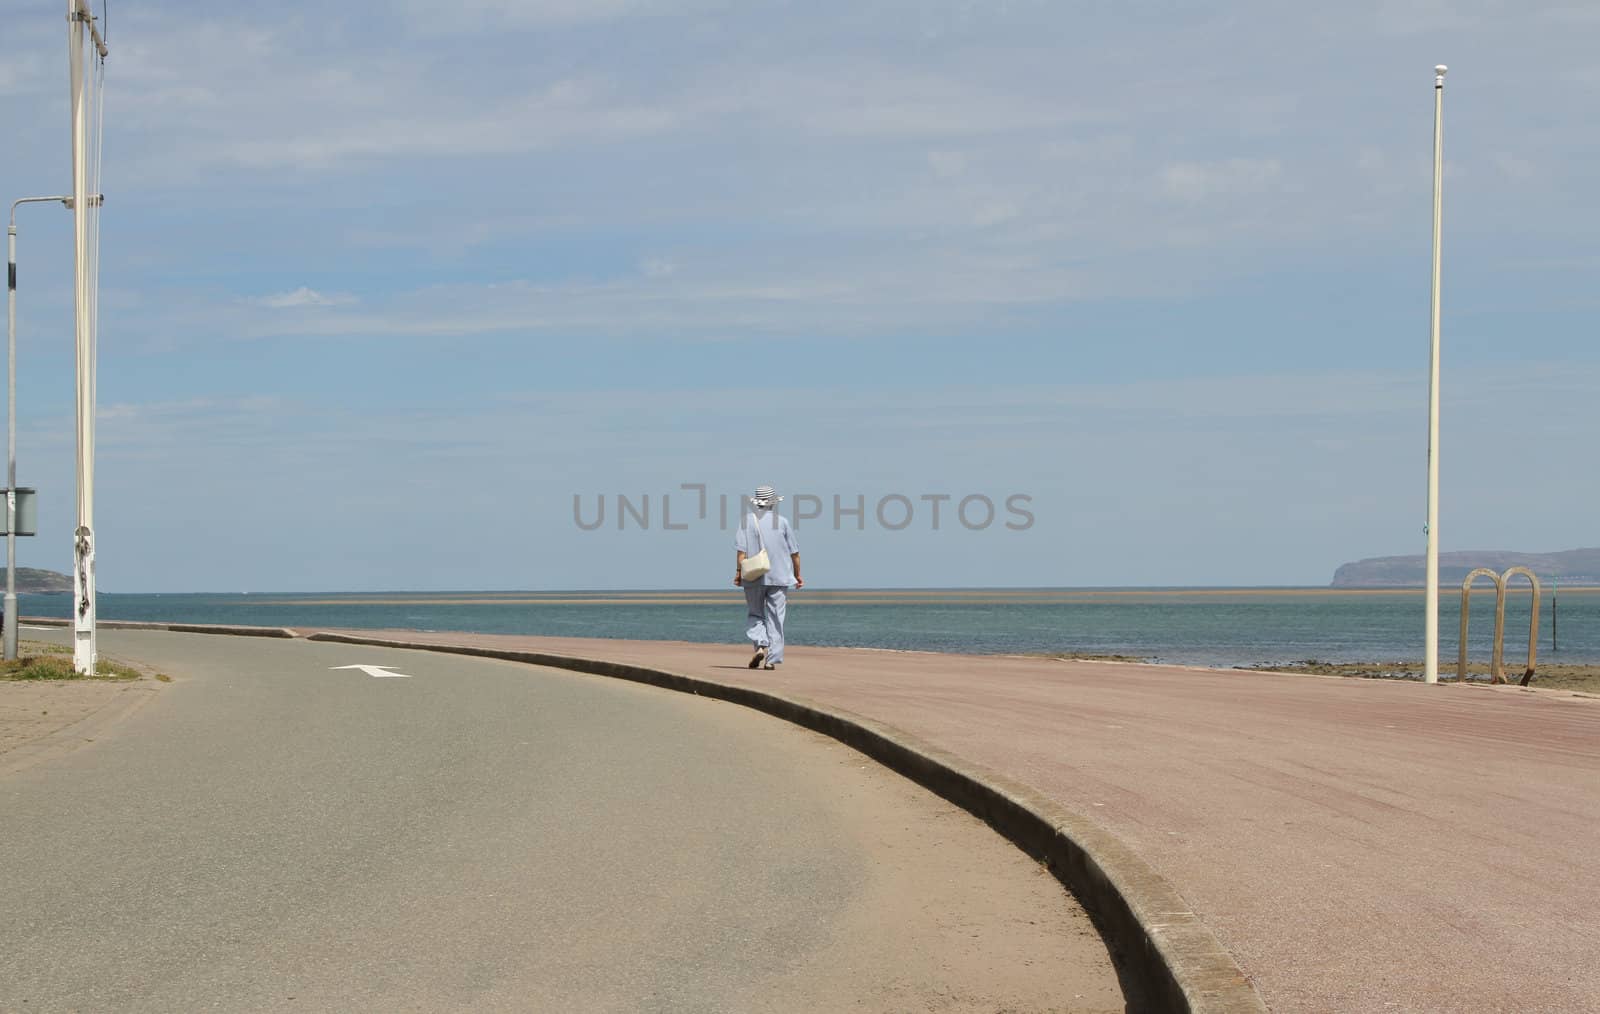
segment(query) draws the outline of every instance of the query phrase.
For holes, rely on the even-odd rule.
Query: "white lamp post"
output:
[[[96,671],[95,535],[93,526],[95,429],[95,279],[90,276],[95,267],[90,241],[89,209],[88,118],[84,77],[85,29],[102,61],[108,53],[86,0],[68,0],[71,137],[75,249],[75,319],[78,475],[77,526],[74,535],[73,667],[78,674],[91,675]]]
[[[8,245],[8,479],[6,493],[6,582],[4,602],[3,656],[6,661],[17,659],[17,602],[15,590],[15,542],[17,526],[16,481],[16,298],[17,274],[16,249],[16,210],[20,204],[58,202],[70,207],[72,198],[63,196],[20,198],[11,204],[7,233]]]
[[[1439,605],[1438,542],[1440,371],[1440,303],[1442,192],[1443,163],[1442,148],[1442,100],[1446,65],[1437,65],[1435,69],[1435,105],[1431,319],[1427,517],[1425,647],[1425,683],[1438,682],[1438,609]]]

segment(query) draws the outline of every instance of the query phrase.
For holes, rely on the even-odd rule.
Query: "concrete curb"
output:
[[[209,634],[218,634],[292,639],[300,636],[296,631],[286,628],[222,625],[169,623],[134,621],[96,620],[96,627],[106,629],[153,630]],[[69,619],[19,616],[19,623],[56,627],[73,627],[73,621]]]
[[[1113,951],[1130,1009],[1231,1014],[1268,1010],[1244,972],[1177,891],[1125,845],[1102,828],[1014,780],[945,752],[873,719],[772,692],[719,683],[689,675],[602,660],[533,652],[423,643],[322,632],[309,634],[307,640],[429,651],[508,660],[633,681],[747,706],[841,741],[979,817],[1027,853],[1043,861],[1092,914]]]

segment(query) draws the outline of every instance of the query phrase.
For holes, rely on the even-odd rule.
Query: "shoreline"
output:
[[[1309,659],[1285,665],[1237,667],[1246,671],[1263,671],[1369,679],[1390,679],[1416,682],[1422,679],[1424,666],[1421,661],[1360,662],[1339,663]],[[1548,689],[1600,695],[1600,664],[1576,663],[1541,663],[1537,664],[1528,689]],[[1487,663],[1468,663],[1466,684],[1493,686],[1489,681],[1490,667]],[[1506,685],[1518,686],[1525,668],[1524,659],[1507,659],[1503,666]],[[1447,666],[1441,659],[1438,682],[1460,684],[1453,658]]]
[[[1064,652],[1043,652],[1021,656],[1069,662],[1094,662],[1114,664],[1163,666],[1214,672],[1247,672],[1422,682],[1425,664],[1420,660],[1360,661],[1341,662],[1307,659],[1284,663],[1223,666],[1206,666],[1166,663],[1132,655]],[[1600,663],[1538,663],[1528,688],[1518,686],[1525,666],[1521,659],[1507,659],[1503,664],[1504,686],[1514,686],[1520,689],[1548,689],[1600,695]],[[1490,682],[1490,665],[1486,663],[1468,663],[1466,685],[1497,686]],[[1453,658],[1448,665],[1441,664],[1439,674],[1440,684],[1461,684]]]

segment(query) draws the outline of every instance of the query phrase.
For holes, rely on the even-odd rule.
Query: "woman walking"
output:
[[[751,511],[744,512],[736,537],[736,573],[733,584],[744,587],[747,606],[747,636],[756,648],[747,667],[772,670],[783,661],[786,599],[789,588],[802,588],[799,551],[791,525],[775,508],[782,499],[769,484],[757,488],[750,501]],[[765,557],[767,569],[757,574],[761,557]]]

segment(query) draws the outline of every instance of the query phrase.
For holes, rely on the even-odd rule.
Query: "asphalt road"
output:
[[[619,682],[485,659],[302,642],[132,631],[102,632],[102,652],[148,663],[175,678],[149,703],[86,747],[0,778],[0,1010],[923,1010],[1121,1010],[1122,1002],[1103,944],[1058,884],[980,823],[829,740],[734,706]],[[389,679],[347,665],[389,666]]]

